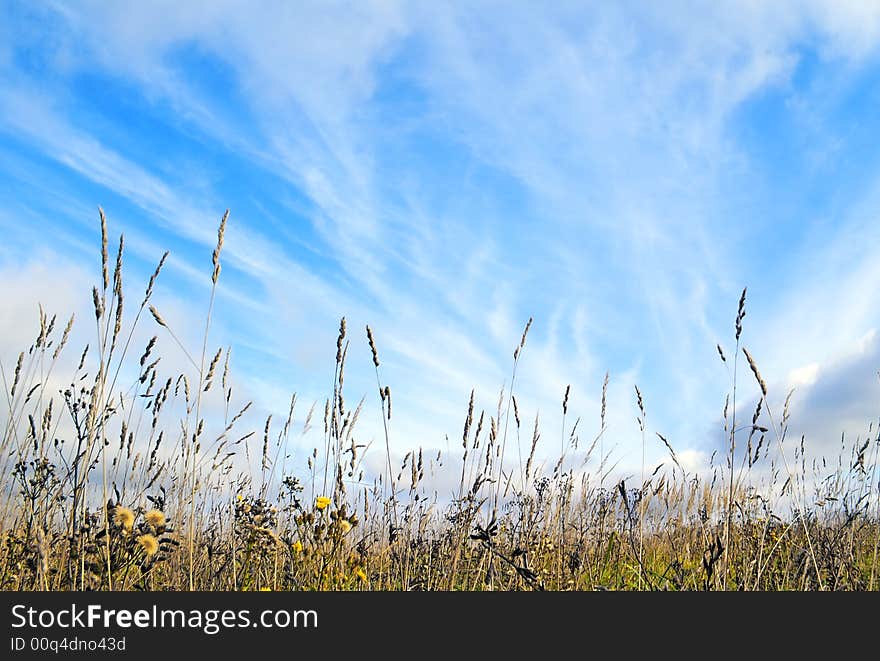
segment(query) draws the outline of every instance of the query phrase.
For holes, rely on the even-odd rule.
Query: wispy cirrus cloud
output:
[[[125,231],[174,249],[179,276],[195,284],[223,207],[234,209],[227,242],[229,302],[254,310],[246,320],[221,311],[218,320],[250,354],[252,380],[276,406],[282,382],[294,378],[320,398],[338,317],[348,315],[353,334],[371,322],[378,334],[385,376],[395,388],[397,444],[441,444],[458,429],[469,388],[476,386],[481,407],[493,411],[525,319],[536,316],[517,387],[529,418],[539,410],[554,424],[567,383],[584,418],[597,420],[602,376],[612,370],[609,435],[625,454],[635,439],[632,383],[638,381],[647,398],[650,422],[689,452],[713,446],[712,428],[728,387],[726,373],[713,354],[715,341],[727,345],[739,290],[750,285],[746,340],[772,379],[816,363],[815,395],[878,322],[873,292],[880,276],[863,246],[880,206],[872,196],[879,170],[852,124],[876,125],[862,100],[875,73],[879,13],[859,3],[802,2],[783,9],[762,3],[719,3],[696,14],[683,4],[534,8],[528,5],[268,4],[260,12],[242,3],[174,3],[57,5],[14,17],[16,39],[1,61],[5,147],[37,162],[81,200],[112,192]],[[374,388],[363,338],[353,336],[350,386],[367,394]],[[260,368],[259,352],[285,367],[276,379]],[[846,199],[833,189],[834,171],[851,162],[839,176]]]

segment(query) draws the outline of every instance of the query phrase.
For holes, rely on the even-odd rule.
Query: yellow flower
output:
[[[367,581],[367,576],[363,568],[358,568],[355,573],[355,575],[364,583],[368,582]]]
[[[131,509],[121,506],[114,507],[114,522],[119,526],[127,530],[131,530],[134,522],[135,517],[134,513]]]
[[[273,590],[269,587],[261,587],[259,591],[263,592],[267,592]]]
[[[154,509],[147,512],[144,517],[147,523],[156,528],[164,527],[166,523],[166,518],[163,512]]]
[[[158,552],[159,548],[159,543],[155,536],[149,534],[145,534],[138,537],[137,540],[138,544],[143,548],[147,556],[151,556]]]
[[[324,496],[320,496],[316,498],[315,507],[319,510],[323,510],[327,508],[332,502],[330,498]]]
[[[303,550],[303,546],[301,542],[297,541],[292,544],[292,550],[297,553],[301,553]]]
[[[338,523],[343,535],[347,533],[351,530],[351,523],[346,519],[340,519]]]

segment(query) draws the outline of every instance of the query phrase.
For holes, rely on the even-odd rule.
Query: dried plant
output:
[[[511,376],[489,409],[480,407],[476,389],[467,398],[460,448],[444,451],[413,445],[403,459],[391,451],[392,388],[382,380],[392,375],[393,361],[381,363],[374,328],[366,326],[384,434],[384,469],[370,471],[370,443],[358,423],[369,404],[345,382],[349,343],[345,317],[338,326],[332,388],[324,399],[324,426],[313,424],[316,401],[300,421],[295,393],[285,414],[257,416],[251,402],[234,402],[229,348],[207,353],[229,211],[221,219],[211,263],[211,289],[198,361],[151,299],[162,294],[160,275],[169,253],[161,255],[138,307],[124,305],[124,241],[121,236],[111,272],[107,217],[100,209],[101,273],[92,293],[96,339],[70,362],[67,356],[76,326],[72,316],[63,328],[40,306],[33,345],[0,362],[4,406],[0,452],[0,589],[11,590],[598,590],[877,590],[880,541],[879,438],[875,427],[851,442],[842,439],[837,458],[810,457],[807,438],[788,439],[792,394],[786,397],[781,420],[775,421],[769,386],[743,342],[746,290],[736,308],[733,352],[715,347],[730,380],[722,417],[727,459],[696,469],[669,437],[648,425],[649,392],[634,387],[637,428],[642,440],[641,482],[616,474],[609,489],[605,484],[616,468],[605,443],[610,374],[604,375],[592,444],[578,444],[583,428],[573,385],[565,385],[553,430],[562,429],[559,458],[546,457],[540,416],[517,390],[531,318],[514,346]],[[740,348],[757,384],[754,400],[743,403],[736,377]],[[647,466],[646,433],[658,437],[670,461]],[[183,371],[173,370],[161,354],[167,337],[187,358]],[[149,311],[158,334],[134,336],[144,311]],[[291,436],[301,434],[299,446],[324,433],[305,457],[292,450]],[[61,393],[52,391],[50,376],[67,369]],[[460,480],[445,493],[436,486],[447,472]],[[516,433],[517,458],[504,457],[509,434]],[[399,396],[394,418],[407,402]],[[132,354],[132,340],[144,350]]]

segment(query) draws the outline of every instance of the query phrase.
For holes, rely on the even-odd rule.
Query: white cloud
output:
[[[70,34],[55,56],[67,71],[96,68],[136,81],[148,100],[173,107],[179,122],[231,147],[258,167],[271,169],[304,192],[316,209],[308,216],[334,273],[319,275],[277,246],[255,218],[233,216],[224,254],[255,286],[229,292],[230,304],[250,300],[254,316],[274,315],[271,326],[245,341],[317,378],[339,316],[347,315],[364,364],[362,327],[371,322],[388,357],[382,373],[400,393],[401,439],[454,437],[469,388],[476,386],[487,408],[509,376],[509,357],[529,313],[538,316],[524,356],[518,391],[529,411],[542,409],[551,439],[565,384],[572,383],[580,414],[598,420],[598,397],[605,368],[613,370],[609,441],[629,449],[636,435],[631,384],[642,380],[651,423],[671,428],[695,458],[707,421],[691,413],[723,401],[723,367],[710,362],[720,318],[732,310],[748,264],[739,251],[748,229],[724,226],[716,205],[729,171],[748,172],[748,161],[727,130],[732,113],[762,90],[789,86],[801,42],[816,44],[823,57],[858,61],[873,52],[880,11],[860,3],[803,2],[782,8],[764,3],[718,3],[698,16],[683,4],[643,7],[560,8],[559,15],[525,5],[403,5],[398,3],[277,5],[262,13],[242,3],[99,3],[60,10]],[[769,379],[785,375],[815,389],[837,358],[875,322],[877,269],[866,254],[850,260],[861,229],[850,219],[829,248],[804,250],[802,262],[818,266],[778,297],[759,287],[752,291],[776,312],[750,312],[747,338]],[[22,87],[7,86],[0,97],[8,130],[13,130],[68,167],[136,203],[172,235],[210,251],[223,201],[218,191],[189,193],[64,118],[63,102]],[[425,182],[384,178],[408,168],[383,158],[404,132],[389,131],[377,102],[387,67],[424,98],[417,111],[400,119],[461,145],[477,166],[503,178],[524,201],[512,218],[497,210],[476,220],[469,215],[481,206],[481,190],[455,190],[458,207],[419,199]],[[244,119],[181,74],[183,55],[211,57],[234,84],[227,97]],[[372,373],[354,368],[352,386],[372,393]],[[173,265],[195,279],[199,270],[181,258]],[[264,384],[267,397],[281,399],[279,384]]]
[[[818,363],[812,363],[790,371],[788,377],[787,382],[788,388],[796,388],[800,386],[810,386],[816,383],[819,376],[819,367]]]

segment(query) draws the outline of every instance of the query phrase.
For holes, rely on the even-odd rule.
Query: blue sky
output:
[[[793,386],[795,421],[816,449],[836,447],[840,433],[861,434],[878,409],[880,262],[875,257],[880,215],[880,6],[818,2],[619,3],[495,3],[302,2],[0,3],[0,286],[4,290],[1,356],[6,363],[27,342],[20,315],[36,316],[35,296],[54,309],[88,315],[89,289],[99,272],[97,205],[106,209],[112,232],[126,233],[128,282],[140,289],[164,249],[173,254],[156,294],[157,306],[191,346],[197,346],[210,282],[210,258],[219,217],[231,209],[212,345],[231,345],[241,398],[254,398],[257,413],[285,413],[292,390],[304,401],[322,400],[330,384],[339,316],[347,316],[352,341],[347,378],[350,399],[368,395],[361,433],[370,441],[381,427],[363,324],[372,324],[394,398],[393,444],[400,454],[414,446],[456,448],[471,387],[481,408],[494,411],[525,321],[535,317],[515,389],[526,420],[540,411],[545,439],[559,439],[563,390],[572,384],[571,417],[582,416],[583,436],[595,434],[603,375],[610,371],[608,443],[626,469],[641,459],[633,384],[645,394],[649,425],[696,463],[715,449],[729,371],[717,358],[716,343],[732,354],[733,322],[740,290],[749,286],[745,339],[771,388],[770,403],[777,411]],[[748,380],[742,401],[758,393]],[[663,458],[663,447],[650,447],[651,459]]]

